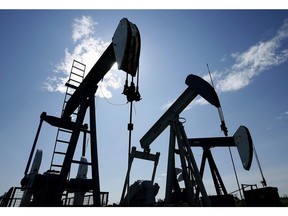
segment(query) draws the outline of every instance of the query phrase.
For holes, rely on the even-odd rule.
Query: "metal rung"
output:
[[[79,65],[75,64],[77,65],[73,64],[72,67],[79,68],[80,68],[80,70],[85,70],[86,69],[86,65],[82,63],[78,62],[79,63],[81,64]],[[82,69],[82,68],[83,68],[84,69]]]
[[[71,74],[73,74],[81,78],[83,78],[83,75],[80,75],[72,71]],[[75,68],[83,72],[85,72],[79,68],[78,68],[74,66],[74,68]]]
[[[62,140],[57,139],[56,141],[59,142],[65,143],[69,144],[71,142]]]
[[[74,112],[70,115],[74,115],[77,116],[79,114],[76,112]],[[64,112],[65,108],[61,111]],[[67,102],[66,101],[66,103],[67,103]]]
[[[80,84],[81,82],[70,78],[68,81],[69,82],[70,81],[75,82]]]
[[[72,133],[73,131],[68,130],[59,128],[59,131],[68,133]]]
[[[78,87],[67,82],[66,83],[65,85],[68,87],[75,89],[79,88]]]
[[[82,64],[84,63],[78,61],[74,59],[73,61],[78,63],[79,64],[86,66],[84,65],[86,64]]]
[[[63,165],[51,164],[51,167],[61,167],[59,168],[63,167]]]
[[[64,152],[55,151],[54,154],[58,154],[65,155],[67,154]]]

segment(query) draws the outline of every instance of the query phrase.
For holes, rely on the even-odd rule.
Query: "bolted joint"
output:
[[[133,130],[133,123],[128,123],[128,130],[131,131]]]
[[[138,87],[135,87],[134,83],[132,81],[130,86],[128,86],[126,82],[124,88],[124,89],[122,93],[122,94],[126,95],[127,99],[128,102],[139,101],[141,100],[141,96],[138,90]]]

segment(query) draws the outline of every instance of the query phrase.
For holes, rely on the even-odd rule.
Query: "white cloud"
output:
[[[288,119],[288,111],[284,111],[286,112],[280,113],[282,114],[277,117],[276,116],[276,120],[284,120],[284,121]]]
[[[254,77],[258,76],[263,72],[288,60],[288,49],[281,49],[282,42],[288,38],[288,19],[286,19],[283,24],[274,37],[269,40],[260,42],[252,46],[247,50],[242,53],[235,53],[231,55],[235,60],[234,65],[225,71],[220,74],[221,78],[217,80],[216,88],[219,92],[236,91],[241,89],[245,87],[250,84]]]
[[[70,51],[66,48],[63,60],[62,60],[55,66],[54,70],[55,74],[47,78],[44,84],[44,88],[51,92],[58,92],[65,93],[66,91],[65,83],[67,82],[69,77],[72,65],[73,60],[76,60],[85,64],[86,66],[85,75],[88,73],[111,42],[105,42],[100,38],[96,38],[95,35],[94,27],[97,23],[93,21],[92,17],[81,16],[83,17],[74,19],[72,26],[72,38],[75,42],[74,47],[72,51]],[[121,87],[122,80],[125,74],[113,73],[112,74],[110,70],[103,79],[101,83],[98,83],[99,89],[96,94],[97,96],[102,97],[111,98],[112,96],[111,89],[117,89]],[[112,70],[116,68],[113,66]]]
[[[241,53],[234,53],[230,56],[235,59],[235,63],[229,68],[227,68],[223,71],[215,71],[211,73],[212,79],[216,89],[217,93],[233,91],[239,90],[245,87],[251,83],[255,77],[268,70],[272,67],[280,64],[288,60],[288,49],[281,49],[281,46],[284,40],[288,39],[288,19],[285,19],[281,28],[277,32],[275,36],[269,40],[265,41],[261,41],[251,47],[245,51]],[[193,101],[185,110],[190,109],[192,105],[205,105],[209,103],[201,97]],[[165,104],[161,106],[161,110],[167,110],[173,103],[175,101],[169,101]],[[206,73],[202,78],[208,82],[211,83],[210,75]],[[226,60],[226,55],[221,58],[220,62]],[[283,114],[282,116],[278,118],[283,118]]]
[[[165,111],[169,109],[170,107],[176,100],[171,101],[169,100],[168,102],[162,105],[160,109]]]
[[[84,37],[89,37],[89,35],[94,33],[94,26],[98,24],[99,23],[94,22],[92,18],[88,16],[82,16],[82,18],[78,18],[74,19],[74,21],[72,25],[73,30],[72,35],[72,37],[75,43],[78,40],[82,39]]]
[[[227,60],[227,56],[225,55],[223,55],[220,60],[220,62],[225,62]]]
[[[167,111],[176,100],[177,99],[171,101],[170,99],[167,103],[166,103],[161,106],[160,109],[160,110]],[[187,110],[191,109],[191,104],[187,106],[183,111],[187,111]],[[198,102],[197,101],[200,99],[197,99],[196,102],[197,104]],[[202,102],[200,101],[199,101],[200,104]]]
[[[203,98],[204,97],[201,97],[197,98],[194,102],[193,100],[193,104],[198,105],[205,105],[209,104],[208,101]]]

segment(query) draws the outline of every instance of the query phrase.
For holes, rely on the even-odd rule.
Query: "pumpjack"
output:
[[[72,192],[79,197],[74,199],[74,206],[82,202],[81,192],[92,191],[93,206],[102,206],[99,177],[96,129],[95,100],[95,94],[98,88],[98,84],[116,62],[119,69],[127,73],[127,77],[123,94],[127,96],[127,102],[139,101],[141,98],[138,88],[138,82],[136,88],[133,79],[138,73],[141,40],[139,31],[136,25],[130,22],[127,18],[123,18],[120,22],[113,36],[112,41],[84,79],[77,87],[67,83],[67,86],[74,88],[74,92],[67,101],[60,118],[48,115],[44,111],[40,117],[40,122],[24,174],[25,175],[21,182],[27,198],[20,204],[23,206],[64,206],[63,198],[67,192]],[[62,152],[54,151],[54,154],[61,154],[65,157],[61,164],[51,164],[52,168],[58,167],[61,170],[55,171],[54,169],[46,171],[43,175],[36,172],[28,172],[35,149],[43,121],[59,129],[71,135],[69,141],[57,140],[67,144],[67,150]],[[81,160],[77,161],[73,159],[76,147],[81,133],[85,137],[90,134],[91,163],[85,159],[85,144],[83,148]],[[69,179],[69,175],[72,163],[80,164],[77,177]],[[42,153],[38,152],[35,156],[33,164],[38,170],[40,165],[39,162]],[[83,123],[88,109],[90,114],[89,125]],[[87,166],[91,166],[92,178],[87,179]],[[131,86],[128,85],[128,74],[132,77]],[[71,116],[77,111],[76,119]]]
[[[187,138],[186,132],[179,116],[182,111],[199,95],[206,99],[209,103],[217,108],[219,113],[222,114],[222,111],[218,96],[214,89],[210,84],[200,77],[190,74],[186,79],[185,83],[188,87],[161,117],[156,122],[140,140],[141,146],[145,152],[149,152],[151,143],[170,125],[169,150],[166,180],[165,201],[166,204],[181,203],[187,203],[188,206],[212,206],[216,202],[208,196],[202,180],[206,159],[208,160],[218,197],[222,195],[227,197],[225,201],[232,199],[228,195],[209,148],[217,146],[233,146],[237,147],[242,160],[243,166],[246,170],[250,169],[253,154],[252,147],[252,139],[248,129],[244,126],[240,126],[233,137],[213,138]],[[201,166],[199,171],[192,151],[192,147],[203,147],[203,154]],[[227,130],[223,115],[220,115],[221,123],[221,128],[227,136]],[[177,176],[181,171],[181,178],[184,182],[185,188],[181,191],[179,184],[179,176],[177,180]],[[175,164],[175,156],[178,155],[181,163],[181,169],[177,168]],[[176,146],[176,140],[177,138],[178,148]],[[199,193],[203,196],[199,199]]]

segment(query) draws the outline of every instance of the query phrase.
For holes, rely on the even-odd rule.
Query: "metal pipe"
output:
[[[94,94],[92,94],[89,96],[90,106],[90,123],[91,131],[90,135],[91,139],[91,153],[92,171],[93,191],[93,196],[94,206],[100,206],[100,182],[99,177],[98,158],[97,141],[96,126],[96,122],[95,105],[95,101]]]
[[[253,147],[254,153],[255,154],[257,163],[262,177],[262,182],[261,180],[262,186],[266,187],[267,185],[267,183],[264,177],[261,166],[260,165],[260,164],[257,153],[256,154],[256,149],[253,143]]]
[[[29,157],[26,167],[24,174],[25,175],[27,174],[30,167],[31,162],[35,149],[37,143],[41,128],[42,128],[43,121],[43,117],[46,116],[46,112],[43,112],[40,117],[40,121],[36,134],[32,147]]]

